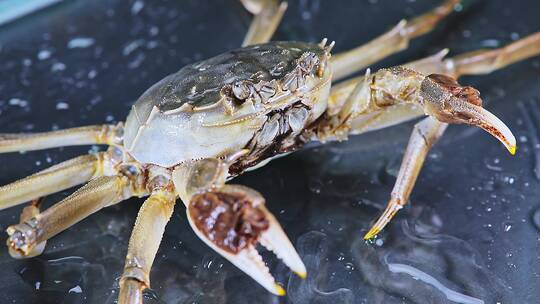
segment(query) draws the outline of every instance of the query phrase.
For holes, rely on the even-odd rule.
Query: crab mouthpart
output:
[[[196,195],[192,198],[187,210],[188,220],[195,233],[209,246],[247,274],[269,291],[277,295],[285,295],[285,290],[277,284],[256,248],[258,243],[272,252],[280,259],[294,272],[302,278],[306,278],[306,269],[298,254],[274,216],[264,207],[264,200],[260,194],[250,188],[234,185],[225,185],[221,189]]]

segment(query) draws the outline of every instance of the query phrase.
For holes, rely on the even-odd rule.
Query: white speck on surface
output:
[[[8,101],[9,105],[22,107],[26,107],[28,105],[28,101],[22,99],[16,98],[12,98]]]
[[[135,15],[139,13],[144,7],[144,2],[142,1],[135,1],[132,6],[131,9],[132,16],[133,15]]]
[[[410,275],[413,279],[421,281],[432,286],[442,292],[446,297],[449,300],[456,303],[469,304],[484,304],[484,301],[480,299],[466,295],[450,289],[442,284],[442,283],[432,276],[414,267],[405,264],[389,263],[388,266],[389,270],[394,273],[404,273]]]
[[[520,36],[518,33],[514,32],[513,31],[510,35],[510,38],[513,40],[517,40],[521,37]]]
[[[64,110],[69,109],[69,104],[65,102],[61,101],[56,104],[56,109],[59,110]]]
[[[145,55],[141,53],[138,53],[135,58],[128,64],[128,68],[131,69],[135,69],[139,67],[141,65],[145,58]]]
[[[155,36],[159,34],[159,28],[156,26],[151,26],[149,32],[149,33],[151,36]]]
[[[78,37],[69,41],[67,47],[71,49],[76,48],[86,48],[91,46],[95,43],[95,39],[90,37]]]
[[[89,71],[87,76],[88,76],[89,79],[92,79],[96,77],[97,73],[97,71],[93,69]]]
[[[38,52],[37,58],[40,60],[45,60],[49,58],[50,58],[51,54],[52,53],[48,50],[42,50]]]
[[[125,56],[127,56],[137,49],[139,47],[144,44],[144,40],[142,39],[137,39],[139,40],[135,40],[127,44],[123,49],[122,54]]]
[[[152,49],[156,47],[157,47],[158,43],[157,41],[151,40],[153,41],[149,41],[146,46],[148,49]]]
[[[78,285],[74,287],[69,290],[68,293],[82,293],[82,288]]]
[[[56,63],[54,63],[51,67],[51,71],[53,72],[62,71],[66,69],[66,65],[64,63],[58,62]]]

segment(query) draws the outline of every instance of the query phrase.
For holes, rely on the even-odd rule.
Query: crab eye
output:
[[[235,97],[240,100],[244,100],[251,96],[253,86],[251,82],[243,80],[244,81],[236,81],[232,86],[232,91]]]

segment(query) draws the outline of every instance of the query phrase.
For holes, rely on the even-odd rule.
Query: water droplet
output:
[[[513,31],[510,35],[510,38],[513,40],[517,40],[521,37],[520,36],[518,33],[514,32]]]
[[[511,222],[504,222],[503,225],[503,230],[506,232],[510,231],[512,229],[513,223]]]
[[[68,293],[82,293],[82,288],[78,285],[74,287],[69,290]]]
[[[144,7],[144,2],[142,1],[135,1],[132,6],[131,9],[132,16],[133,15],[135,15],[139,13]]]
[[[43,50],[39,51],[37,56],[39,60],[45,60],[49,58],[50,58],[51,54],[52,53],[48,50]]]
[[[71,49],[76,48],[86,48],[91,46],[95,43],[95,39],[94,38],[86,37],[76,37],[78,38],[74,38],[69,41],[67,47]]]
[[[69,109],[69,104],[65,102],[61,101],[56,104],[56,109],[59,110],[65,110]]]
[[[532,216],[533,223],[538,230],[540,231],[540,208],[537,208],[534,212]]]
[[[28,105],[28,101],[22,99],[16,98],[12,98],[8,101],[9,105],[22,107],[26,107]]]
[[[64,63],[58,62],[56,63],[54,63],[51,67],[51,71],[53,72],[62,71],[66,69],[66,65]]]

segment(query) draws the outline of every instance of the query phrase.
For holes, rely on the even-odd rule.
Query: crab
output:
[[[516,140],[507,126],[483,107],[479,92],[473,88],[459,84],[456,79],[462,75],[486,74],[518,61],[540,54],[540,33],[536,33],[498,49],[477,51],[446,59],[447,50],[417,61],[364,74],[332,86],[332,83],[358,72],[389,55],[406,48],[410,40],[428,32],[458,4],[458,0],[447,0],[431,11],[409,21],[402,21],[385,34],[357,48],[331,56],[333,44],[324,39],[320,43],[288,42],[269,42],[287,7],[286,2],[243,0],[244,6],[255,15],[242,47],[203,61],[186,66],[153,85],[136,101],[124,123],[82,127],[34,134],[0,134],[0,153],[45,149],[62,146],[98,144],[109,145],[109,150],[72,159],[0,188],[0,210],[31,201],[22,211],[20,222],[7,228],[9,253],[15,258],[30,258],[44,252],[47,240],[101,209],[133,197],[147,197],[138,214],[129,243],[123,275],[120,280],[119,303],[143,303],[142,291],[150,286],[150,270],[166,226],[178,199],[184,203],[189,224],[201,240],[272,293],[283,296],[286,292],[273,278],[256,248],[259,244],[270,250],[301,278],[307,275],[303,262],[277,220],[266,208],[263,196],[251,188],[226,182],[246,171],[259,168],[272,159],[295,151],[310,143],[346,140],[350,136],[390,126],[423,116],[413,129],[387,208],[363,238],[374,238],[407,202],[428,151],[443,134],[449,124],[468,124],[483,129],[500,141],[512,155],[516,152]],[[87,184],[47,210],[40,211],[39,198],[87,182]]]

